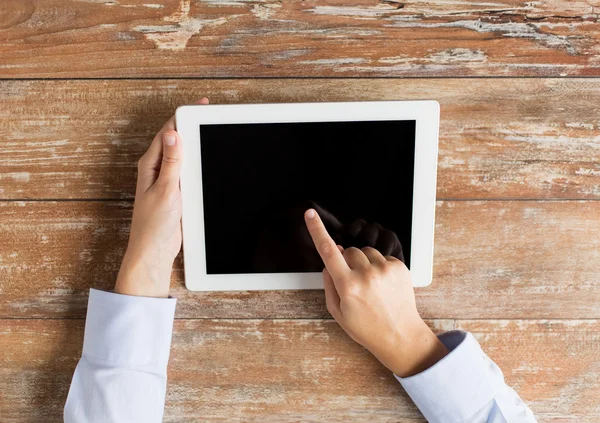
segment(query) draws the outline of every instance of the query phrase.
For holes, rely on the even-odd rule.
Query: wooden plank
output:
[[[432,318],[600,318],[600,286],[597,265],[600,261],[600,201],[550,201],[478,202],[438,201],[433,285],[416,291],[422,315]],[[9,318],[31,317],[84,317],[88,287],[112,289],[126,243],[131,210],[129,203],[99,202],[0,202],[0,312],[0,317]],[[322,291],[292,291],[191,293],[184,288],[181,264],[178,260],[172,282],[172,295],[179,299],[176,315],[187,318],[328,318]]]
[[[214,421],[276,422],[342,422],[363,420],[367,415],[371,422],[414,422],[423,420],[392,375],[365,350],[349,339],[334,321],[328,320],[180,320],[175,323],[165,418],[165,422]],[[600,420],[597,392],[600,388],[600,326],[599,320],[561,321],[479,321],[439,321],[429,322],[437,332],[455,327],[473,332],[489,355],[504,371],[507,383],[514,388],[530,406],[541,422],[576,421],[591,422]],[[12,422],[59,421],[72,373],[81,352],[83,321],[71,320],[5,320],[0,335],[0,409],[5,420]]]
[[[286,102],[413,99],[437,99],[441,104],[441,127],[438,182],[438,198],[600,198],[598,152],[600,141],[600,122],[597,111],[597,100],[600,96],[600,79],[541,80],[523,79],[495,79],[313,80],[87,81],[0,81],[0,136],[3,140],[0,157],[0,199],[94,198],[131,199],[134,192],[136,163],[155,133],[177,106],[204,95],[219,103]]]
[[[597,394],[600,390],[600,324],[598,320],[545,321],[517,320],[492,321],[478,320],[456,321],[456,329],[472,332],[481,344],[484,350],[503,370],[506,382],[521,395],[536,414],[548,414],[555,419],[561,417],[578,421],[574,416],[588,413],[589,422],[593,421],[592,416],[600,422],[600,405]],[[582,413],[578,410],[587,410]]]
[[[599,75],[598,46],[600,38],[597,0],[558,0],[543,2],[519,0],[477,2],[472,0],[449,3],[443,0],[418,1],[312,0],[308,1],[240,0],[153,0],[151,4],[141,0],[37,0],[26,2],[14,0],[4,2],[0,15],[0,58],[0,76],[5,78],[144,77],[187,76],[201,77],[308,76],[528,76]]]

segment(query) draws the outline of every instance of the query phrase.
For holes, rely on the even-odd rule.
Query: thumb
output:
[[[324,268],[323,273],[324,288],[327,308],[330,313],[336,320],[341,317],[340,302],[340,298],[335,286],[334,282],[328,270]]]
[[[159,176],[157,182],[170,185],[176,185],[179,181],[182,157],[181,149],[182,145],[181,139],[176,131],[164,131],[162,138],[162,159]]]

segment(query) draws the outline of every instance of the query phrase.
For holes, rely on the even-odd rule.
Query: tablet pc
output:
[[[376,102],[183,106],[176,111],[177,129],[183,140],[184,158],[181,177],[183,208],[182,220],[185,282],[188,289],[196,291],[234,290],[322,289],[322,264],[304,226],[303,213],[310,206],[318,211],[335,241],[345,247],[373,246],[387,255],[394,255],[408,265],[415,286],[430,285],[432,274],[438,134],[439,128],[439,104],[434,101],[388,101]]]

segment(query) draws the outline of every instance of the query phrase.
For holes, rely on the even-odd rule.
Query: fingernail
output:
[[[316,214],[314,209],[309,209],[306,213],[307,218],[311,219],[315,217]]]
[[[164,136],[164,140],[165,144],[170,146],[175,145],[176,141],[176,137],[174,134],[170,133],[166,133]]]

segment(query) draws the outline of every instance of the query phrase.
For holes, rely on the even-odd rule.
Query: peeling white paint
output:
[[[397,8],[387,4],[379,4],[373,7],[357,7],[335,6],[317,6],[311,9],[305,10],[318,15],[341,16],[346,16],[373,19],[380,16],[389,14],[398,11]]]
[[[444,72],[448,71],[448,65],[422,63],[422,59],[415,59],[414,61],[408,61],[405,63],[388,66],[351,66],[335,69],[333,70],[336,72],[355,72],[374,73],[379,72],[392,73],[413,72],[416,65],[424,76],[427,72],[431,73]]]
[[[490,33],[497,32],[502,33],[503,36],[511,38],[529,38],[540,42],[547,46],[564,48],[571,54],[577,54],[577,50],[571,43],[567,36],[563,36],[541,32],[539,29],[544,24],[536,23],[508,22],[493,23],[478,20],[462,20],[451,22],[432,23],[422,22],[409,22],[401,20],[395,20],[396,22],[387,26],[406,28],[459,28],[471,30],[481,33]]]
[[[566,136],[558,135],[542,135],[538,136],[524,135],[508,135],[503,139],[510,141],[527,142],[535,144],[540,144],[561,143],[567,145],[580,141],[579,139]],[[585,144],[589,147],[600,148],[600,136],[597,136],[588,140]]]
[[[579,168],[576,172],[575,170],[575,174],[580,175],[600,176],[600,170],[594,169]]]
[[[272,17],[276,13],[277,9],[281,8],[281,4],[275,3],[268,3],[266,4],[254,4],[251,9],[251,13],[256,17],[262,20],[266,20]]]
[[[29,142],[29,141],[24,144],[28,147],[42,146],[45,147],[53,146],[51,147],[63,146],[67,145],[70,141],[67,139],[64,139],[60,140],[51,141],[33,142]]]
[[[272,54],[270,59],[277,60],[285,60],[309,54],[312,50],[310,49],[293,49],[291,50],[287,50]]]
[[[300,64],[319,65],[326,65],[331,66],[335,65],[354,64],[360,64],[367,63],[369,60],[362,58],[341,58],[337,59],[323,59],[313,60],[301,61]]]
[[[0,173],[0,179],[11,179],[15,181],[16,182],[29,182],[31,177],[30,173],[28,172],[11,172],[7,173]]]
[[[438,162],[438,167],[443,169],[452,168],[453,168],[458,165],[464,165],[465,161],[461,159],[456,159],[449,156],[447,156]]]
[[[325,37],[328,38],[347,38],[353,36],[366,36],[364,37],[380,35],[384,32],[380,30],[357,28],[328,28],[326,29],[283,29],[279,30],[279,34],[294,34],[292,35],[300,34],[304,36],[312,35]]]
[[[439,65],[448,65],[467,62],[471,64],[487,62],[487,56],[483,50],[473,50],[465,48],[452,48],[439,51],[422,58],[403,55],[379,58],[378,63],[382,63],[395,65],[404,65],[405,69],[409,69],[413,66],[427,66],[427,70]],[[396,70],[399,66],[393,68]]]
[[[435,64],[450,64],[454,63],[467,62],[471,63],[476,62],[487,62],[487,56],[482,50],[472,50],[465,48],[454,48],[445,50],[430,55],[426,58]]]
[[[412,60],[411,56],[407,55],[401,55],[397,56],[383,57],[378,60],[379,63],[394,64],[404,63],[408,63]]]
[[[525,207],[523,210],[523,219],[537,219],[539,215],[543,213],[541,209],[530,207]]]
[[[142,33],[146,38],[154,43],[158,49],[177,50],[181,50],[185,48],[189,40],[192,36],[198,34],[205,26],[215,26],[223,24],[227,22],[227,18],[205,19],[189,16],[190,10],[190,0],[181,0],[179,10],[172,15],[165,17],[164,21],[174,23],[167,25],[142,25],[134,27],[133,30]]]
[[[202,0],[202,4],[206,5],[215,6],[225,6],[232,7],[230,6],[246,7],[250,4],[266,4],[266,1],[262,0]]]
[[[116,32],[114,36],[119,41],[129,41],[136,40],[136,37],[133,35],[127,32]]]
[[[569,128],[580,128],[592,130],[595,128],[594,124],[590,124],[581,122],[573,122],[569,123],[566,123],[565,126]]]

